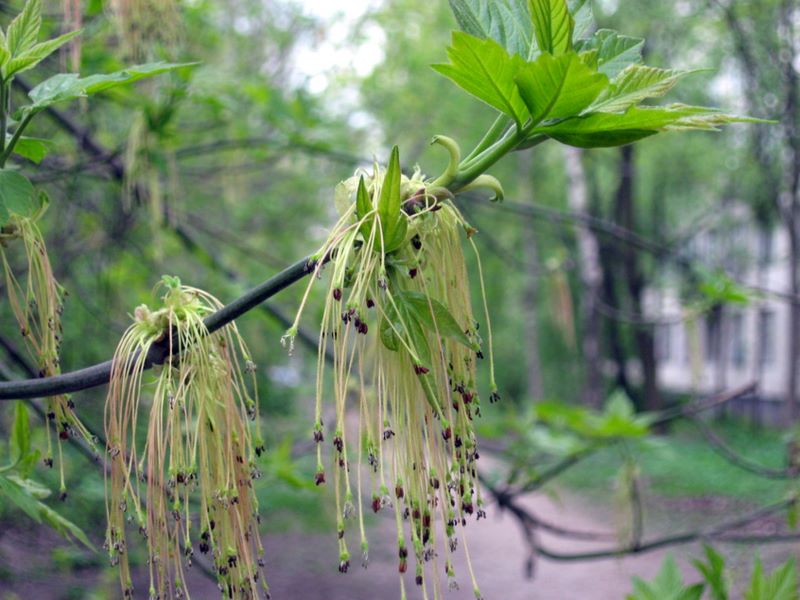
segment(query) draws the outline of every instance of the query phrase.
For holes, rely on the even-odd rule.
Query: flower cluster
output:
[[[54,276],[43,237],[36,222],[47,205],[43,205],[34,217],[13,216],[0,235],[0,250],[5,276],[9,303],[28,351],[38,367],[40,377],[48,377],[61,373],[59,355],[62,339],[61,317],[66,293],[56,280]],[[64,474],[62,443],[73,436],[80,436],[94,449],[96,440],[76,416],[73,402],[67,394],[48,397],[46,410],[48,434],[44,462],[47,467],[53,467],[53,437],[55,437],[59,459],[60,481],[60,499],[65,500],[67,496]],[[16,277],[4,250],[4,243],[13,239],[21,240],[25,249],[27,271],[25,279],[21,282]]]
[[[220,590],[225,598],[253,599],[262,591],[268,597],[266,582],[261,575],[263,552],[258,532],[257,504],[252,481],[260,476],[254,458],[264,450],[258,431],[258,402],[244,381],[248,374],[255,390],[255,367],[233,323],[211,335],[203,324],[203,317],[221,308],[219,301],[201,290],[181,285],[177,278],[164,278],[163,308],[153,311],[143,304],[135,310],[135,321],[123,336],[114,355],[105,419],[111,468],[107,478],[107,549],[113,564],[119,564],[124,597],[133,596],[127,556],[126,523],[135,523],[147,543],[151,598],[185,597],[184,564],[190,564],[195,546],[202,554],[211,552]],[[154,344],[165,350],[146,420],[146,441],[142,449],[136,448],[144,366]]]
[[[484,516],[475,463],[479,457],[473,419],[481,413],[481,401],[475,380],[476,361],[483,357],[478,323],[473,315],[462,243],[475,233],[454,204],[451,191],[431,184],[417,169],[411,177],[401,175],[397,148],[386,170],[375,165],[373,173],[360,172],[336,188],[336,205],[341,217],[315,258],[315,280],[325,267],[331,274],[321,327],[316,397],[317,485],[328,480],[322,457],[323,442],[331,435],[333,466],[332,478],[338,515],[339,569],[345,573],[351,562],[345,534],[346,520],[357,519],[361,536],[362,564],[367,565],[368,547],[364,524],[364,510],[393,509],[397,525],[398,569],[401,574],[414,568],[416,583],[427,590],[426,574],[444,572],[455,586],[453,559],[467,516]],[[322,420],[323,399],[331,393],[326,383],[326,356],[332,356],[332,395],[337,415],[332,434],[326,430]],[[357,413],[358,432],[348,431],[346,413]],[[471,583],[479,597],[466,546],[463,542]],[[292,341],[302,312],[302,308],[285,341]],[[432,589],[437,597],[441,583],[433,576]],[[401,594],[405,597],[404,580],[401,575]],[[492,377],[492,399],[497,398]]]

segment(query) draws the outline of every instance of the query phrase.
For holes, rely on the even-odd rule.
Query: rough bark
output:
[[[641,326],[634,329],[634,341],[641,369],[642,385],[642,407],[648,411],[661,409],[662,401],[657,380],[657,363],[653,330],[649,327]],[[632,146],[626,146],[620,149],[619,181],[614,204],[615,220],[628,230],[637,231],[634,201],[634,177],[635,173],[634,150]],[[620,248],[625,284],[628,294],[628,309],[635,314],[644,314],[643,298],[646,282],[637,252],[628,246]]]

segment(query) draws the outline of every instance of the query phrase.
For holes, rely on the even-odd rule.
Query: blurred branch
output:
[[[562,553],[550,550],[538,543],[536,544],[535,551],[545,557],[557,561],[580,561],[604,559],[647,553],[661,548],[688,543],[701,540],[749,544],[774,543],[781,543],[800,539],[800,534],[789,534],[769,536],[726,535],[732,531],[754,523],[764,518],[787,509],[797,502],[796,498],[792,498],[756,510],[741,517],[725,521],[712,527],[696,529],[680,534],[658,538],[645,543],[580,553]]]
[[[737,467],[761,477],[771,479],[797,479],[800,475],[800,466],[794,465],[781,469],[770,468],[759,464],[741,455],[732,448],[710,428],[707,424],[697,417],[693,416],[688,418],[700,431],[710,446],[714,450],[728,462]]]

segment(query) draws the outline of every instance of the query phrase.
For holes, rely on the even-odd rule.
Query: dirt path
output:
[[[574,599],[621,600],[631,590],[630,579],[633,574],[650,579],[658,571],[664,552],[657,552],[631,558],[575,563],[555,563],[542,559],[537,561],[535,579],[525,577],[526,545],[516,523],[510,516],[497,513],[496,507],[489,507],[489,519],[468,525],[468,543],[484,597],[488,600],[570,600]],[[274,600],[377,600],[399,598],[393,520],[388,518],[370,529],[371,553],[369,570],[361,569],[359,557],[354,558],[350,574],[338,574],[335,535],[298,533],[270,535],[266,538],[268,575]],[[93,567],[71,572],[54,569],[51,553],[54,543],[52,536],[46,539],[14,531],[0,537],[0,550],[8,573],[25,574],[24,581],[9,582],[0,577],[0,599],[17,598],[44,600],[64,600],[68,598],[89,598],[80,591],[99,585],[101,591],[91,598],[119,598],[114,574]],[[541,495],[528,498],[527,503],[539,517],[571,528],[604,531],[612,530],[607,511],[568,496],[561,504]],[[196,573],[191,579],[194,600],[219,600],[219,593],[214,585]],[[444,598],[455,600],[474,599],[462,561],[455,563],[461,590],[444,593]],[[589,550],[598,546],[579,542],[564,542],[542,534],[549,548],[562,551]],[[146,598],[147,581],[141,576],[136,580],[137,598]],[[409,600],[423,597],[410,577],[407,586]],[[687,547],[676,549],[680,565],[689,572],[680,556],[685,556]]]
[[[496,513],[496,507],[487,520],[468,524],[468,542],[480,586],[486,600],[571,600],[575,599],[622,600],[631,589],[630,580],[633,575],[651,579],[658,571],[665,552],[656,552],[632,558],[575,563],[556,563],[542,559],[537,561],[535,579],[528,579],[524,570],[528,550],[516,521],[508,515]],[[336,545],[332,535],[287,534],[270,536],[266,541],[268,556],[267,572],[274,600],[374,600],[399,598],[393,521],[388,519],[368,532],[371,543],[371,561],[368,570],[361,569],[356,558],[349,574],[342,575],[337,572]],[[612,527],[601,511],[585,506],[579,499],[570,498],[560,504],[541,495],[527,499],[527,504],[541,518],[577,529],[608,530]],[[444,593],[444,598],[455,600],[474,600],[462,560],[456,564],[461,590]],[[595,544],[560,541],[543,533],[542,539],[554,550],[565,551],[591,550],[599,546]],[[217,599],[218,595],[213,587],[204,585],[192,595],[198,599]],[[408,600],[423,598],[410,577],[407,582]],[[688,569],[678,550],[678,562],[688,574]]]

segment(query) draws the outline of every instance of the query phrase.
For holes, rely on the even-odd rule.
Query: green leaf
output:
[[[393,252],[402,246],[406,239],[408,231],[408,219],[403,212],[399,213],[399,214],[392,231],[391,237],[385,241],[385,253]]]
[[[430,332],[438,331],[440,336],[450,338],[473,350],[479,350],[475,343],[466,335],[464,329],[456,320],[445,305],[437,300],[418,292],[405,291],[398,294],[399,298],[409,314],[423,325]]]
[[[453,32],[451,45],[447,52],[452,64],[435,64],[433,68],[453,81],[464,90],[514,119],[519,126],[527,119],[527,111],[515,83],[515,78],[520,69],[526,63],[517,55],[511,55],[495,41],[490,39],[482,40],[462,32]]]
[[[37,500],[24,490],[20,485],[4,475],[0,475],[0,496],[5,496],[6,498],[38,523],[41,523],[41,518],[37,504],[41,504]]]
[[[388,319],[384,317],[381,320],[379,328],[380,339],[386,348],[396,353],[400,348],[400,340],[395,330],[392,326],[392,322]]]
[[[15,463],[21,460],[30,452],[30,434],[28,410],[24,402],[16,401],[14,423],[11,435],[11,445],[16,451]]]
[[[636,576],[633,581],[634,593],[627,596],[627,600],[700,600],[704,590],[703,584],[696,584],[689,586],[684,585],[681,573],[672,555],[670,553],[662,564],[660,571],[652,582],[646,582]]]
[[[572,38],[575,25],[575,21],[570,13],[566,0],[527,0],[539,49],[543,52],[558,55],[568,52],[572,49]]]
[[[738,122],[763,122],[756,119],[734,116],[719,112],[715,109],[676,104],[662,107],[632,107],[624,113],[593,113],[586,116],[567,120],[552,125],[539,127],[533,130],[532,134],[543,134],[569,145],[586,148],[619,146],[634,142],[662,131],[677,130],[716,130],[720,125]]]
[[[681,71],[661,69],[638,64],[632,64],[623,71],[586,111],[587,113],[594,112],[622,112],[648,98],[661,97],[670,91],[680,79],[697,71]]]
[[[0,170],[0,204],[7,213],[23,216],[31,216],[35,210],[35,194],[33,186],[28,179],[16,171],[4,170]],[[7,222],[8,216],[1,224]]]
[[[39,501],[38,506],[42,519],[52,528],[68,540],[76,539],[89,549],[96,552],[96,549],[81,528],[52,509]]]
[[[13,152],[37,164],[49,153],[52,143],[48,140],[37,138],[21,136],[17,141],[13,149]],[[10,143],[12,137],[9,133],[6,137],[6,145]]]
[[[356,215],[359,220],[363,218],[373,210],[373,206],[371,198],[365,184],[363,176],[360,176],[356,197]],[[369,239],[372,229],[372,220],[365,220],[359,228],[365,240]]]
[[[750,584],[744,595],[745,600],[798,600],[798,579],[795,558],[791,557],[784,563],[768,575],[764,574],[760,557],[757,556]]]
[[[483,0],[449,0],[451,9],[461,29],[472,36],[482,39],[490,38],[500,42],[504,39],[504,24],[498,20],[498,13],[491,10],[494,3]]]
[[[702,575],[709,588],[710,593],[713,600],[729,600],[729,582],[725,572],[725,562],[724,557],[717,552],[712,546],[705,544],[704,547],[706,562],[695,558],[692,563]]]
[[[641,62],[644,39],[638,38],[623,36],[614,31],[606,29],[600,29],[593,36],[576,45],[578,51],[596,50],[598,54],[598,69],[612,79],[631,64]]]
[[[407,341],[414,352],[419,366],[430,368],[432,364],[432,358],[425,331],[420,321],[406,308],[404,310],[404,320],[406,325]]]
[[[594,19],[591,0],[568,0],[569,11],[573,16],[574,22],[573,41],[579,41],[584,35],[592,26]]]
[[[400,218],[401,202],[401,170],[398,147],[394,146],[392,150],[389,163],[381,188],[377,209],[381,224],[384,246],[392,238]]]
[[[129,84],[141,79],[191,66],[197,63],[172,63],[158,62],[135,66],[109,74],[97,74],[82,78],[77,74],[58,74],[46,80],[35,87],[28,93],[33,103],[20,109],[15,116],[19,119],[29,114],[34,114],[56,103],[69,101],[120,86]]]
[[[10,24],[7,31],[7,46],[12,58],[17,56],[34,46],[38,37],[41,26],[41,4],[40,0],[28,0],[22,12],[15,17]]]
[[[548,119],[560,119],[577,116],[596,99],[609,83],[605,75],[594,72],[582,62],[576,53],[570,52],[557,57],[545,53],[535,61],[524,66],[516,79],[522,97],[531,115],[533,124],[537,124]]]
[[[54,39],[39,43],[19,54],[11,58],[8,62],[3,64],[3,77],[5,78],[32,68],[64,44],[78,35],[82,32],[79,30],[64,34]]]
[[[504,40],[498,40],[501,44],[510,54],[519,56],[527,61],[534,60],[540,53],[532,27],[532,23],[528,12],[526,0],[510,0],[509,4],[501,3],[493,4],[498,12],[503,24],[504,32]]]

